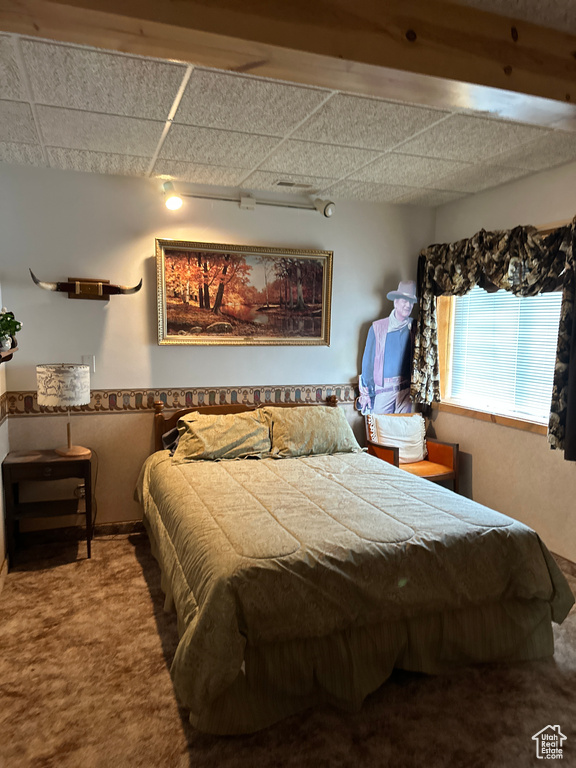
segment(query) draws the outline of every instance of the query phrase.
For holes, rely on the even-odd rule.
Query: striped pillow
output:
[[[377,445],[399,447],[399,463],[411,463],[422,461],[427,455],[425,436],[425,424],[423,416],[418,413],[412,414],[367,414],[368,439]]]

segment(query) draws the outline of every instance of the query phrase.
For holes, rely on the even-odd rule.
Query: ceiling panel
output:
[[[244,189],[249,189],[263,191],[269,191],[282,192],[288,194],[315,194],[332,181],[326,177],[304,176],[284,173],[263,171],[256,171],[249,176],[240,186]]]
[[[413,205],[428,207],[437,207],[467,196],[466,194],[459,192],[423,189],[413,191],[404,197],[395,201],[400,204]]]
[[[278,171],[300,175],[308,175],[321,176],[329,178],[338,178],[347,174],[356,168],[379,157],[379,152],[347,147],[336,147],[332,145],[290,140],[283,143],[276,151],[261,164],[260,170]]]
[[[178,91],[187,68],[184,64],[169,63],[75,47],[24,39],[21,43],[23,57],[35,101],[42,104],[117,115],[162,120],[166,120]]]
[[[466,115],[454,115],[401,146],[402,153],[445,159],[458,160],[464,162],[478,162],[538,138],[546,133],[545,129],[504,121],[474,117]]]
[[[430,109],[343,94],[339,94],[334,96],[294,133],[295,138],[327,143],[371,149],[386,150],[443,118],[449,113]]]
[[[113,174],[131,176],[145,176],[150,162],[149,158],[83,150],[48,147],[47,151],[50,167],[65,170],[70,170],[102,174]]]
[[[161,136],[164,124],[160,122],[64,109],[54,107],[38,106],[37,111],[43,137],[47,145],[75,149],[84,149],[96,151],[139,156],[152,156]]]
[[[174,159],[205,164],[249,168],[253,167],[263,160],[265,156],[278,145],[278,139],[273,137],[179,125],[173,125],[161,149],[160,158]]]
[[[474,193],[512,181],[529,173],[522,169],[483,165],[467,166],[467,167],[451,175],[438,179],[430,185],[436,189]]]
[[[576,134],[569,132],[561,132],[555,131],[544,135],[518,149],[506,152],[493,158],[492,162],[511,167],[521,168],[527,170],[538,171],[557,166],[564,163],[576,161]]]
[[[158,177],[176,179],[182,181],[200,184],[230,187],[238,186],[247,173],[246,168],[236,168],[196,163],[189,163],[177,160],[159,159],[154,166],[153,175]]]
[[[13,42],[11,38],[7,36],[0,35],[0,99],[18,100],[22,100],[26,99],[26,94],[24,86],[15,56],[15,52]]]
[[[373,202],[394,202],[410,193],[417,191],[410,187],[401,185],[378,184],[362,182],[350,180],[343,180],[323,190],[322,194],[328,196],[333,199],[346,199],[361,200]]]
[[[466,163],[416,156],[393,153],[384,156],[361,169],[350,174],[351,179],[371,182],[410,186],[435,186],[433,182],[456,171],[471,167]]]
[[[22,165],[31,165],[41,167],[47,165],[44,161],[40,145],[8,142],[4,142],[0,141],[0,162],[5,163]]]
[[[284,136],[290,132],[329,96],[331,92],[272,81],[261,78],[243,76],[199,69],[194,69],[175,116],[174,122],[207,127],[274,136]]]
[[[12,101],[0,101],[0,141],[39,144],[39,138],[36,130],[31,108],[29,104]]]

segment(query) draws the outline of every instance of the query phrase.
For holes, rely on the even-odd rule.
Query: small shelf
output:
[[[18,352],[18,347],[16,346],[8,350],[4,351],[0,351],[0,363],[5,362],[7,362],[12,359],[13,355],[17,350]]]
[[[14,510],[14,519],[18,520],[28,518],[51,517],[60,517],[81,514],[85,514],[85,509],[81,509],[79,503],[79,499],[62,499],[45,501],[27,502],[16,504]]]

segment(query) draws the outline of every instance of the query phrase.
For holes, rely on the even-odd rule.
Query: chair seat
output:
[[[399,464],[399,467],[415,475],[429,479],[445,477],[446,479],[450,479],[454,477],[454,472],[451,467],[425,460],[419,462]]]

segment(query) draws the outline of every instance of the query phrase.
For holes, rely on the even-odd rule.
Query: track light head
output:
[[[326,200],[316,199],[314,202],[314,206],[320,213],[326,217],[330,217],[334,214],[335,210],[335,203],[331,201]]]
[[[170,210],[177,210],[181,207],[183,203],[182,199],[176,192],[174,186],[172,182],[165,182],[163,185],[163,189],[165,196],[165,203],[166,207]]]

